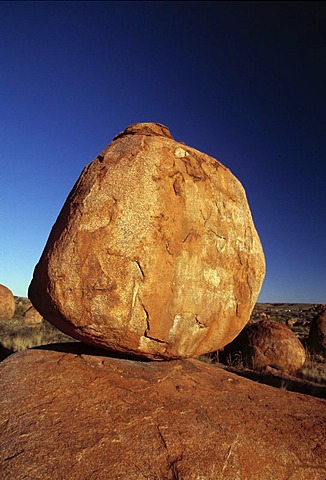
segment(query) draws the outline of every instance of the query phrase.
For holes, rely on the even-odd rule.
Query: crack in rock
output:
[[[211,233],[220,239],[222,239],[226,241],[226,238],[222,235],[218,234],[217,232],[210,228],[211,229],[206,230],[210,233]]]
[[[145,313],[147,327],[143,335],[144,337],[159,343],[167,345],[169,343],[158,338],[151,336],[150,331],[150,319],[149,314],[146,308],[142,302],[141,303],[142,307]]]
[[[179,474],[178,463],[183,460],[183,453],[173,458],[171,458],[167,444],[167,443],[163,435],[159,425],[157,425],[157,430],[162,444],[166,452],[166,457],[167,467],[168,473],[172,475],[170,476],[169,474],[169,479],[174,480],[179,480]]]
[[[224,472],[227,467],[228,463],[233,451],[238,443],[239,435],[238,433],[234,441],[230,446],[228,450],[228,451],[223,467],[221,473],[221,477],[219,478],[222,478]]]
[[[161,344],[168,345],[168,342],[164,341],[149,335],[150,334],[146,331],[145,330],[144,337],[154,341]]]
[[[208,328],[207,325],[203,324],[198,318],[197,313],[195,316],[195,321],[196,325],[200,326],[198,327],[202,329],[203,328]]]
[[[182,174],[183,173],[178,172],[177,173],[173,175],[173,188],[175,195],[180,196],[181,196],[183,192],[185,179],[184,178]]]
[[[204,226],[205,228],[208,221],[209,221],[212,215],[212,210],[209,212],[207,216],[205,216],[201,208],[200,211],[202,217],[204,221]]]
[[[139,261],[140,260],[134,260],[133,262],[136,264],[140,272],[142,280],[144,280],[145,276],[144,271]]]
[[[9,456],[4,458],[4,461],[8,461],[11,460],[24,453],[26,451],[23,449]]]
[[[182,243],[184,243],[192,238],[196,239],[202,236],[196,231],[192,229],[185,237],[182,241]]]

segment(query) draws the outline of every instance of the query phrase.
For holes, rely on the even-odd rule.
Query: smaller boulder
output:
[[[271,320],[264,320],[247,326],[233,342],[225,347],[224,356],[229,359],[240,358],[246,367],[257,370],[265,370],[271,368],[283,371],[288,373],[292,373],[298,370],[303,366],[306,357],[305,350],[301,342],[287,326],[278,322]]]
[[[319,313],[315,316],[311,322],[308,340],[308,345],[310,350],[317,353],[322,353],[326,356],[326,307]]]
[[[15,311],[15,301],[14,296],[10,289],[5,286],[1,284],[0,285],[0,320],[9,320],[13,318]]]
[[[25,312],[23,316],[27,323],[33,323],[31,324],[40,323],[43,321],[43,318],[41,314],[36,310],[34,306],[30,306]]]
[[[286,325],[290,328],[294,327],[297,322],[297,319],[295,318],[290,318],[286,320]]]

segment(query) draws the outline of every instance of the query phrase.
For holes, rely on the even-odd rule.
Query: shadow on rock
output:
[[[129,360],[135,360],[143,362],[150,362],[150,359],[141,357],[141,358],[134,355],[128,355],[122,352],[115,351],[113,350],[103,349],[86,344],[82,342],[68,342],[64,343],[56,343],[34,347],[33,350],[42,350],[69,353],[77,355],[82,355],[97,356]]]

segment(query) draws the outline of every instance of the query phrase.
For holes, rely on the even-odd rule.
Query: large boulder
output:
[[[15,311],[15,301],[14,296],[11,290],[7,287],[1,284],[0,285],[0,320],[9,320],[13,318]]]
[[[85,168],[69,196],[53,228],[30,285],[29,297],[41,315],[66,333],[88,343],[110,349],[150,358],[167,359],[196,356],[222,347],[233,339],[248,321],[262,284],[265,270],[264,256],[259,238],[255,229],[243,187],[227,168],[209,156],[174,140],[166,127],[153,123],[134,124],[123,132],[90,164]]]
[[[300,369],[304,364],[306,357],[305,349],[300,341],[292,331],[284,324],[271,320],[264,320],[246,326],[236,339],[224,348],[224,358],[230,356],[230,360],[235,362],[240,361],[247,367],[258,370],[263,370],[271,368],[283,371],[288,373],[292,373]]]
[[[311,322],[309,331],[308,344],[310,350],[316,353],[321,353],[326,355],[326,306],[324,306],[323,310],[315,316]]]
[[[76,344],[70,353],[65,345],[63,351],[31,350],[11,356],[0,365],[1,394],[0,399],[0,477],[4,479],[27,480],[42,479],[63,480],[142,480],[146,479],[167,480],[214,480],[218,479],[285,480],[290,478],[304,480],[324,480],[326,476],[326,417],[325,400],[268,387],[195,360],[179,360],[168,362],[145,362],[106,357],[91,351],[83,353],[81,344]]]

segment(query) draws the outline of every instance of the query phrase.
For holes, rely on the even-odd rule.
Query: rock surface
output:
[[[247,326],[231,344],[225,347],[225,354],[235,355],[237,351],[240,352],[244,365],[250,368],[260,370],[269,367],[286,372],[291,373],[297,371],[303,366],[306,357],[305,350],[301,342],[291,330],[284,324],[271,320],[264,320]]]
[[[5,286],[1,284],[0,285],[0,320],[9,320],[13,318],[15,311],[15,303],[14,296],[10,289]]]
[[[43,319],[42,315],[31,305],[24,313],[23,316],[27,323],[41,323]]]
[[[99,356],[89,348],[87,353],[80,351],[81,345],[74,344],[69,354],[66,344],[65,351],[31,350],[13,355],[0,364],[1,395],[0,400],[0,430],[1,434],[0,475],[3,479],[27,480],[31,479],[118,480],[200,480],[234,479],[249,480],[324,480],[326,476],[326,461],[325,400],[288,392],[259,384],[195,360],[179,360],[168,362],[145,362]]]
[[[312,320],[310,327],[308,342],[309,348],[313,351],[317,353],[321,353],[326,354],[326,305],[323,310]]]
[[[42,256],[35,270],[28,296],[42,316],[66,333],[85,342],[113,350],[151,358],[164,359],[191,357],[221,348],[235,337],[248,321],[261,287],[265,271],[265,261],[260,241],[254,226],[244,190],[240,183],[225,166],[207,155],[173,140],[168,129],[158,123],[133,124],[123,132],[90,164],[85,168],[67,200],[53,228]]]

